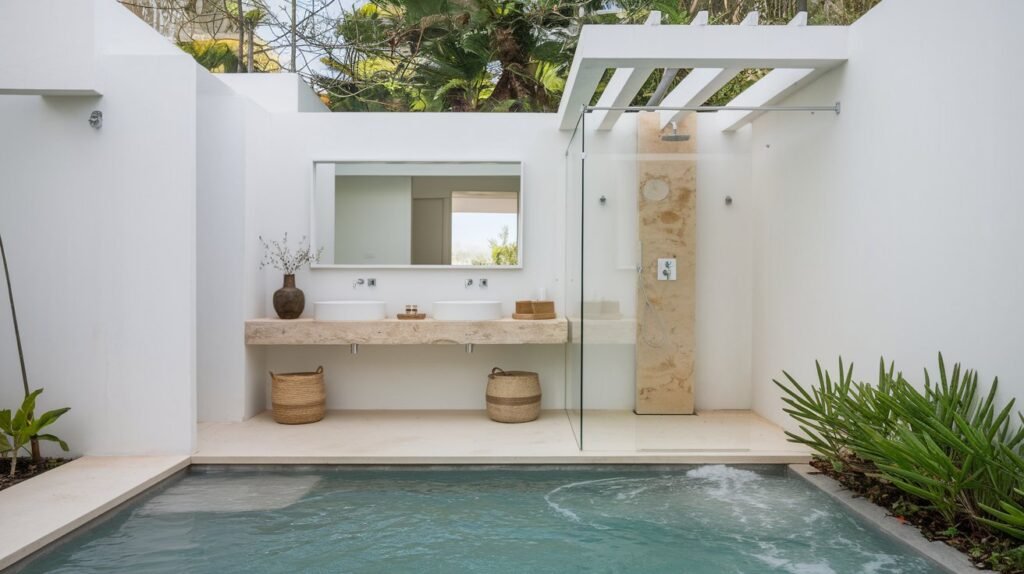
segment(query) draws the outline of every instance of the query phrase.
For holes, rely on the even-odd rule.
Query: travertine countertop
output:
[[[408,320],[388,319],[365,321],[319,321],[312,319],[285,320],[272,318],[250,320],[245,323],[245,342],[250,345],[320,345],[375,344],[394,345],[415,344],[565,344],[568,339],[568,321],[563,317],[549,320],[522,320],[504,319],[480,321],[468,321]]]

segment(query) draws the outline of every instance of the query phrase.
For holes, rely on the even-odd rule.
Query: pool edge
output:
[[[0,572],[15,567],[22,561],[122,505],[191,465],[190,456],[178,456],[118,457],[84,456],[31,479],[0,491],[0,505],[6,509],[0,516],[0,528],[5,532],[16,532],[18,536],[6,536],[0,542]],[[122,481],[116,484],[97,479],[109,476],[109,472],[122,473]],[[100,492],[100,485],[108,485],[107,492]]]
[[[821,473],[809,464],[789,464],[788,468],[792,474],[799,477],[841,504],[848,510],[880,531],[928,560],[937,567],[951,574],[974,574],[987,571],[975,567],[963,553],[939,541],[930,541],[914,526],[899,521],[887,513],[886,509],[870,501],[856,496],[833,479]]]

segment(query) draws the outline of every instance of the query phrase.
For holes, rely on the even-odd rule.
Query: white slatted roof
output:
[[[591,101],[606,70],[616,69],[598,101],[597,107],[627,107],[655,69],[690,69],[689,73],[660,103],[666,107],[692,107],[701,105],[741,71],[748,68],[772,68],[771,72],[730,101],[726,106],[753,107],[772,105],[847,59],[847,28],[843,26],[806,26],[806,13],[799,13],[787,26],[758,26],[758,13],[752,12],[737,26],[710,26],[705,12],[699,13],[689,25],[659,26],[660,13],[654,12],[644,25],[596,25],[583,28],[559,110],[560,129],[572,130],[584,105]],[[733,131],[752,121],[762,112],[754,111],[719,111],[723,131]],[[612,130],[622,111],[593,111],[599,116],[598,130]],[[661,120],[664,126],[687,115],[688,111],[661,111]]]

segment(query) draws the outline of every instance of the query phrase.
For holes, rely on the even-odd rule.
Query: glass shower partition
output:
[[[584,188],[584,156],[583,118],[581,114],[565,152],[566,230],[566,315],[569,321],[570,338],[566,354],[566,366],[564,395],[567,413],[579,448],[583,449],[583,372],[582,315],[583,306],[582,293],[583,252],[582,231],[583,227],[582,206],[582,195]]]
[[[633,406],[635,402],[637,289],[637,270],[639,255],[636,142],[630,125],[636,122],[637,114],[622,114],[613,130],[600,130],[605,112],[585,113],[580,128],[585,152],[579,210],[583,220],[579,240],[582,246],[580,298],[581,324],[578,330],[581,340],[583,449],[597,451],[635,451]]]
[[[747,451],[765,428],[749,411],[753,400],[751,380],[753,272],[757,264],[754,225],[772,225],[754,220],[756,169],[764,182],[782,170],[803,167],[776,164],[775,148],[798,145],[790,136],[790,125],[805,134],[828,129],[835,114],[830,106],[784,110],[802,113],[770,114],[759,120],[760,137],[749,129],[734,134],[723,129],[739,111],[726,110],[722,116],[702,110],[591,110],[581,115],[566,151],[567,308],[571,337],[567,358],[566,406],[580,448],[589,451]],[[701,417],[695,409],[699,399],[703,409],[718,411]],[[615,122],[607,121],[609,113],[621,113]],[[698,346],[705,363],[697,361]]]

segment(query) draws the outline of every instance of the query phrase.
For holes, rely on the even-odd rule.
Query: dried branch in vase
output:
[[[273,240],[268,241],[259,235],[259,240],[264,248],[264,255],[260,263],[260,269],[270,267],[280,270],[286,275],[292,275],[304,265],[319,262],[323,248],[314,252],[304,236],[300,239],[298,247],[293,251],[288,244],[288,234],[286,233],[281,241]]]

